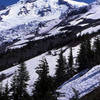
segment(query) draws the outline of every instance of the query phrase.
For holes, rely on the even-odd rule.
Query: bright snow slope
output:
[[[38,28],[40,23],[44,24],[48,22],[49,21],[53,20],[55,20],[53,21],[58,20],[58,23],[60,19],[59,19],[61,15],[62,15],[68,11],[69,11],[69,6],[65,4],[58,4],[59,0],[35,0],[37,1],[27,0],[32,2],[26,2],[25,1],[26,0],[21,0],[15,4],[12,5],[7,7],[5,10],[1,10],[0,13],[0,37],[1,43],[4,42],[13,41],[15,39],[23,39],[24,37],[25,36],[29,34]],[[73,7],[75,6],[75,8],[82,7],[82,6],[86,6],[88,4],[82,3],[77,3],[77,1],[74,5],[72,0],[70,1],[72,2],[67,2],[66,0],[66,2]],[[59,24],[57,23],[55,24],[53,25],[55,25]],[[24,1],[24,2],[22,2],[20,1]],[[34,37],[34,34],[33,35]]]

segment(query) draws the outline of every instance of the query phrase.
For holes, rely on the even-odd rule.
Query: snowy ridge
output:
[[[67,2],[72,5],[76,7],[82,7],[83,5],[85,6],[89,5],[83,2],[77,2],[73,0],[65,0],[63,1]]]
[[[66,33],[67,35],[67,33],[71,34],[69,33],[75,33],[72,35],[76,34],[76,37],[82,36],[88,34],[96,33],[96,32],[100,31],[100,13],[99,8],[100,10],[100,4],[96,2],[92,3],[92,4],[88,6],[87,11],[87,12],[80,14],[80,13],[70,17],[68,19],[64,19],[60,26],[58,27],[56,27],[48,32],[51,34]],[[72,12],[71,14],[73,14]]]

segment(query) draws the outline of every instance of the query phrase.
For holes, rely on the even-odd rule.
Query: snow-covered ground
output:
[[[100,31],[100,25],[97,26],[88,28],[84,30],[80,33],[77,34],[77,36],[82,35],[80,36],[87,34],[92,34],[90,33],[97,32],[99,29]]]
[[[99,4],[95,2],[96,3],[93,3],[90,7],[89,11],[84,14],[80,14],[82,15],[69,23],[72,25],[76,25],[83,21],[85,19],[92,19],[93,20],[100,19],[100,13],[99,8],[100,10],[100,4]],[[87,22],[87,24],[88,24],[88,23]]]
[[[92,69],[88,71],[82,76],[79,74],[81,76],[77,76],[77,75],[72,78],[72,81],[69,81],[65,83],[65,84],[60,87],[59,92],[64,93],[65,96],[64,97],[60,97],[59,100],[68,100],[74,96],[73,88],[77,90],[79,92],[79,96],[81,97],[85,95],[93,90],[98,86],[100,85],[100,65],[93,67]]]

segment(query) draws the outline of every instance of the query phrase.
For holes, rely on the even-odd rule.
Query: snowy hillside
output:
[[[70,0],[70,2],[68,1],[67,0],[65,4],[61,4],[60,5],[59,0],[46,0],[48,1],[42,0],[35,0],[37,1],[29,0],[21,0],[15,4],[9,6],[5,9],[0,11],[0,44],[2,44],[2,42],[11,42],[16,39],[24,39],[24,35],[25,36],[31,33],[32,35],[32,37],[34,37],[39,27],[42,27],[46,24],[44,23],[51,22],[57,20],[58,20],[57,23],[54,23],[53,26],[57,25],[60,21],[59,21],[61,16],[65,17],[63,15],[70,11],[70,9],[75,8],[86,6],[88,5],[84,3],[79,3],[75,1]]]
[[[69,100],[69,98],[71,98],[74,94],[73,90],[72,89],[72,88],[76,89],[79,93],[80,97],[81,97],[87,94],[93,90],[98,86],[99,86],[100,82],[100,77],[99,79],[100,73],[100,66],[96,66],[94,67],[90,70],[87,69],[77,74],[63,84],[59,87],[57,91],[58,91],[64,95],[59,97],[58,100]],[[30,95],[33,87],[34,82],[35,82],[38,76],[36,73],[36,69],[35,68],[40,64],[40,60],[44,57],[45,57],[47,61],[49,66],[50,74],[52,76],[54,76],[55,72],[55,68],[57,63],[58,55],[53,55],[56,54],[54,53],[59,54],[59,50],[53,50],[52,53],[52,55],[48,55],[48,53],[45,53],[41,55],[31,59],[25,62],[28,71],[30,76],[30,80],[28,82],[29,86],[28,84],[27,90]],[[4,87],[7,82],[8,82],[10,85],[13,74],[17,69],[17,68],[19,65],[15,66],[12,66],[14,67],[5,70],[1,72],[0,71],[0,75],[5,74],[7,78],[2,82]],[[78,49],[79,51],[79,46],[77,46],[73,48],[73,52],[74,60],[75,61],[76,56],[77,58]],[[65,49],[67,50],[64,53],[64,57],[65,55],[66,59],[68,59],[69,53],[69,49],[66,49],[66,46],[65,48],[64,46],[63,50]]]
[[[60,88],[59,91],[62,93],[64,93],[64,97],[60,97],[59,100],[68,100],[74,96],[73,88],[77,90],[79,92],[79,96],[81,97],[87,94],[92,91],[97,87],[100,85],[100,76],[99,78],[100,74],[100,65],[96,66],[90,70],[86,72],[85,70],[86,73],[82,76],[80,75],[85,72],[79,73],[79,74],[75,76],[71,79],[63,84]]]
[[[2,41],[8,41],[10,37],[10,41],[15,40],[13,39],[20,38],[22,42],[24,38],[25,41],[30,41],[29,37],[30,38],[32,38],[32,40],[36,40],[45,37],[43,36],[47,36],[56,35],[62,33],[67,34],[71,34],[71,35],[72,37],[75,36],[76,38],[83,35],[88,34],[90,34],[94,32],[98,32],[100,28],[100,13],[99,8],[100,10],[100,4],[97,2],[95,2],[93,3],[87,7],[83,8],[85,7],[78,9],[70,9],[71,10],[70,12],[68,7],[68,6],[61,4],[63,5],[58,6],[58,8],[61,6],[67,8],[65,9],[69,12],[67,17],[67,18],[60,17],[59,19],[59,16],[62,15],[64,14],[61,14],[62,12],[61,7],[59,11],[58,9],[57,12],[61,11],[59,14],[58,13],[54,13],[54,15],[51,11],[50,13],[50,17],[48,13],[48,16],[43,16],[38,18],[39,20],[38,22],[36,19],[34,24],[32,21],[31,24],[25,24],[24,23],[25,27],[21,25],[21,29],[20,27],[15,28],[12,32],[12,30],[9,31],[9,30],[4,33],[3,32],[1,36],[1,40],[4,35],[5,40]],[[6,32],[10,33],[7,36],[6,34],[5,36]],[[17,31],[19,31],[20,34],[19,35]],[[74,2],[68,1],[69,2],[73,3]],[[37,29],[34,31],[34,28]],[[30,34],[30,32],[33,32],[33,33]],[[25,19],[27,17],[26,15]],[[14,34],[11,33],[14,32]],[[41,20],[42,18],[42,21],[40,21]],[[26,26],[28,25],[29,27]],[[52,17],[51,15],[52,13]],[[56,15],[60,15],[58,16]],[[33,25],[34,27],[33,29]],[[70,33],[74,33],[72,34]],[[70,36],[69,38],[71,38]],[[47,19],[48,18],[50,19]],[[25,35],[26,34],[28,35]]]
[[[50,74],[52,76],[54,76],[55,72],[55,70],[57,62],[56,62],[58,58],[58,55],[60,51],[60,49],[57,50],[52,50],[52,54],[50,55],[48,55],[48,52],[45,53],[39,56],[33,58],[29,60],[25,61],[26,66],[30,76],[30,79],[28,83],[29,84],[28,89],[29,94],[31,94],[32,87],[38,76],[36,73],[36,66],[37,68],[40,63],[40,60],[45,57],[47,61],[49,66]],[[15,66],[14,66],[10,68],[0,72],[0,75],[5,74],[8,78],[4,80],[3,79],[3,84],[5,87],[5,85],[8,80],[9,84],[10,84],[12,77],[14,73],[17,69],[17,68],[19,65]],[[63,50],[66,50],[63,55],[67,58],[65,59],[68,60],[68,58],[70,50],[69,49],[65,49],[68,47],[63,47]],[[73,54],[74,58],[75,58],[77,57],[78,50],[79,46],[77,46],[73,48],[74,53]],[[74,59],[74,64],[75,62],[76,59]]]
[[[55,34],[53,33],[57,34],[61,32],[62,33],[66,33],[66,34],[70,33],[68,34],[74,33],[72,34],[77,36],[75,37],[81,36],[87,34],[91,34],[95,32],[98,32],[100,29],[100,13],[99,8],[100,10],[100,4],[97,2],[92,3],[88,8],[88,11],[86,13],[80,14],[80,13],[70,17],[66,20],[65,18],[60,25],[49,31],[50,34]],[[74,13],[69,14],[71,15]],[[84,12],[84,9],[83,10]]]

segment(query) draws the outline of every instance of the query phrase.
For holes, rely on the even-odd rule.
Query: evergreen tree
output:
[[[100,64],[100,39],[98,38],[96,38],[94,44],[94,59],[95,65],[96,65]]]
[[[3,100],[4,98],[3,91],[2,82],[0,82],[0,100]]]
[[[15,73],[12,79],[11,86],[10,92],[11,91],[12,92],[11,99],[14,100],[18,100],[18,95],[17,91],[18,85],[17,74],[16,70]]]
[[[74,73],[73,63],[73,59],[72,48],[70,48],[70,54],[68,60],[67,71],[67,75],[68,73],[69,78],[73,76],[75,72]]]
[[[93,62],[94,64],[93,59],[93,51],[91,49],[91,45],[90,40],[88,40],[84,41],[82,44],[81,42],[80,51],[78,57],[79,71],[80,71],[87,68],[90,68],[94,65]]]
[[[24,63],[23,64],[22,62],[18,68],[18,73],[17,71],[13,77],[12,83],[11,86],[12,96],[13,100],[26,100],[28,99],[24,97],[27,95],[28,95],[26,91],[27,85],[28,85],[27,82],[29,79],[29,77],[28,72]]]
[[[59,59],[58,57],[56,68],[55,79],[56,84],[55,82],[56,87],[60,86],[66,79],[67,78],[66,73],[66,67],[67,69],[66,65],[67,66],[65,57],[63,56],[62,49],[59,55]]]
[[[36,81],[34,86],[35,88],[33,91],[33,99],[36,100],[49,100],[47,99],[52,100],[56,100],[56,97],[54,88],[54,84],[52,83],[54,83],[52,78],[53,77],[49,76],[49,67],[47,62],[46,59],[42,59],[44,60],[41,60],[41,65],[40,63],[38,68],[37,66],[37,71],[36,72],[39,76],[37,81]]]
[[[17,77],[18,83],[18,90],[19,96],[19,100],[23,100],[21,98],[25,96],[26,92],[27,84],[28,86],[27,81],[29,80],[29,76],[28,72],[24,63],[21,63],[18,69],[18,73]]]

